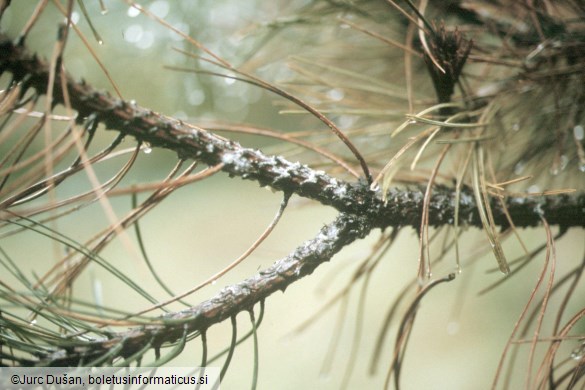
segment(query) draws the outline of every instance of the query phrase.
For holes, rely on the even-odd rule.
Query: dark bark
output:
[[[189,333],[198,331],[203,332],[211,326],[246,310],[250,310],[257,304],[276,291],[284,291],[289,285],[305,276],[309,275],[322,263],[328,261],[345,246],[364,237],[371,231],[371,227],[364,218],[341,214],[336,220],[321,229],[315,238],[304,243],[286,257],[275,262],[272,266],[237,284],[226,287],[213,298],[186,310],[161,317],[160,324],[138,327],[129,331],[112,334],[102,340],[77,344],[73,339],[71,348],[67,350],[61,349],[40,357],[39,361],[23,362],[31,365],[52,366],[76,366],[82,361],[87,362],[102,356],[115,347],[121,349],[111,358],[131,356],[150,343],[154,349],[165,343],[171,343],[179,339],[184,333],[186,328]]]
[[[342,212],[366,217],[372,226],[381,228],[407,226],[420,227],[424,192],[419,189],[390,190],[387,203],[383,201],[378,193],[369,189],[365,182],[349,183],[332,177],[321,171],[316,171],[297,162],[293,163],[279,156],[268,156],[257,150],[245,148],[234,142],[197,127],[164,116],[96,90],[84,82],[77,82],[67,75],[67,86],[72,108],[78,112],[77,122],[82,122],[89,117],[122,134],[132,136],[141,141],[149,142],[152,146],[173,150],[182,158],[191,158],[211,165],[223,164],[222,170],[231,175],[258,182],[260,186],[269,186],[277,190],[302,196],[333,207]],[[550,225],[558,225],[563,229],[585,226],[585,194],[519,198],[506,198],[506,206],[516,227],[537,226],[544,217]],[[40,94],[46,94],[49,72],[48,64],[4,37],[0,43],[0,74],[7,71],[13,74],[15,81],[23,83],[22,95],[29,88],[33,88]],[[435,188],[429,204],[429,226],[454,225],[455,205],[455,195],[453,190],[448,188]],[[482,226],[471,191],[465,189],[460,197],[459,214],[461,224],[478,227]],[[493,199],[491,203],[495,224],[504,228],[508,227],[508,221],[499,201]],[[53,95],[56,104],[64,102],[60,83],[56,83]]]

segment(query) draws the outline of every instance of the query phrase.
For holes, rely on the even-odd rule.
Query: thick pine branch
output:
[[[236,315],[240,312],[253,309],[254,306],[276,291],[283,291],[291,284],[303,277],[309,275],[321,264],[329,260],[344,247],[368,234],[371,228],[365,219],[345,214],[341,214],[336,220],[322,228],[315,238],[304,243],[286,257],[275,262],[272,266],[241,282],[224,288],[214,297],[184,311],[165,315],[158,324],[135,328],[129,331],[112,334],[103,340],[88,341],[79,341],[79,345],[73,346],[67,350],[60,349],[41,357],[38,362],[31,361],[22,363],[46,366],[74,366],[82,362],[86,363],[103,356],[115,347],[119,350],[110,359],[131,356],[150,344],[155,350],[163,344],[178,341],[187,329],[188,333],[203,332],[211,326]],[[72,340],[72,346],[76,342]]]
[[[386,203],[364,183],[349,183],[332,177],[321,171],[315,171],[304,165],[290,162],[280,156],[268,156],[257,150],[242,147],[237,143],[191,125],[161,115],[98,91],[83,82],[77,82],[67,75],[67,86],[72,108],[77,111],[79,123],[90,116],[111,129],[149,143],[153,146],[173,150],[182,158],[191,158],[211,165],[223,164],[222,170],[233,176],[256,181],[261,185],[315,200],[324,205],[332,206],[341,212],[364,216],[372,226],[381,228],[407,226],[419,228],[422,214],[423,196],[421,190],[391,190]],[[518,198],[506,198],[506,206],[516,226],[521,227],[535,226],[541,223],[541,218],[545,217],[550,225],[559,225],[562,229],[585,226],[585,194],[542,197]],[[17,82],[23,82],[22,95],[31,87],[40,94],[46,94],[49,75],[49,69],[47,63],[3,37],[0,42],[0,74],[9,71]],[[453,225],[455,212],[455,194],[451,188],[435,188],[429,204],[429,226]],[[482,227],[474,199],[470,191],[464,191],[459,205],[460,224]],[[491,205],[495,224],[504,228],[508,227],[508,220],[499,201],[494,199]],[[53,94],[55,104],[63,103],[63,94],[60,83],[56,83]]]

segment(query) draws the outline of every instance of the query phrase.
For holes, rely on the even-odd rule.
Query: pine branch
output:
[[[421,189],[409,190],[391,190],[386,203],[364,183],[349,183],[332,177],[321,171],[316,171],[299,163],[293,163],[279,156],[268,156],[257,150],[242,147],[237,143],[202,129],[162,115],[98,91],[84,82],[77,82],[67,74],[67,86],[72,108],[78,112],[77,122],[82,122],[87,117],[121,133],[149,143],[154,147],[166,148],[176,152],[180,158],[191,158],[212,166],[222,163],[222,170],[230,175],[257,182],[262,186],[268,186],[286,193],[291,193],[314,200],[324,205],[329,205],[344,213],[364,216],[372,226],[382,228],[404,226],[419,227],[422,214],[423,194]],[[548,197],[506,198],[506,207],[517,228],[539,225],[543,216],[550,225],[558,225],[563,229],[585,226],[585,194]],[[22,82],[22,96],[31,88],[44,95],[48,84],[49,70],[46,62],[27,52],[25,48],[14,44],[5,37],[0,37],[0,75],[6,71],[12,73],[15,82]],[[454,225],[455,205],[455,195],[453,190],[446,188],[436,188],[430,201],[429,226]],[[476,227],[483,227],[470,189],[462,193],[459,208],[460,223]],[[495,224],[506,229],[510,224],[499,201],[492,199],[491,206]],[[55,104],[63,103],[63,92],[60,84],[56,82],[53,94]]]
[[[301,245],[288,256],[275,262],[272,266],[237,284],[226,287],[213,298],[183,311],[162,316],[159,324],[136,328],[129,331],[110,334],[106,339],[87,342],[79,341],[78,345],[68,350],[60,349],[41,357],[39,362],[28,361],[24,363],[45,366],[73,366],[96,359],[117,348],[116,353],[109,357],[113,360],[118,357],[128,357],[141,350],[150,344],[155,350],[164,344],[179,340],[187,328],[189,334],[196,332],[202,333],[211,326],[236,315],[240,312],[250,310],[257,304],[273,293],[279,290],[284,292],[289,285],[310,274],[321,264],[328,261],[345,246],[366,236],[372,229],[365,218],[342,214],[336,220],[322,228],[317,236]]]

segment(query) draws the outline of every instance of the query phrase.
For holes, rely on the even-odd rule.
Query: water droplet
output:
[[[581,163],[579,167],[579,169],[581,172],[585,172],[585,163]]]
[[[416,124],[417,123],[416,120],[412,119],[411,118],[408,122],[408,124]]]
[[[584,139],[585,137],[585,130],[583,126],[581,125],[576,125],[573,129],[574,137],[575,139],[580,141]]]
[[[98,42],[99,45],[103,45],[104,43],[105,42],[101,39],[99,39]]]
[[[228,74],[224,79],[225,84],[230,85],[234,84],[236,81],[235,76],[232,74]]]
[[[127,15],[130,17],[135,17],[139,15],[141,11],[140,10],[139,8],[135,6],[130,6],[127,12]]]
[[[187,96],[187,100],[190,105],[197,106],[201,105],[205,100],[205,95],[203,91],[198,89],[189,92]]]
[[[99,307],[103,306],[103,286],[100,280],[96,278],[93,282],[93,293],[96,306]]]
[[[333,88],[335,89],[332,89],[327,92],[327,96],[330,100],[335,101],[340,101],[344,98],[345,94],[343,90],[338,88]]]
[[[514,167],[514,173],[517,175],[521,175],[524,170],[525,166],[525,162],[521,160],[522,161],[517,162],[515,166]]]
[[[519,122],[518,124],[517,122],[512,125],[512,130],[515,131],[519,131],[520,129],[520,127]]]
[[[123,34],[124,40],[128,41],[126,42],[137,43],[141,39],[144,33],[144,31],[141,25],[137,24],[134,24],[129,26],[124,30]]]
[[[71,23],[75,25],[79,22],[80,16],[80,14],[74,11],[71,15]],[[67,23],[67,19],[65,19],[65,23]]]
[[[164,18],[168,15],[170,8],[168,1],[164,0],[157,0],[150,4],[149,7],[149,11],[151,12],[159,18]]]
[[[575,348],[571,353],[571,359],[576,360],[580,360],[584,357],[585,353],[585,343],[582,343],[579,347]]]
[[[211,283],[212,285],[216,285],[217,284],[217,280],[213,280]]]
[[[537,193],[541,192],[539,186],[535,185],[531,185],[527,190],[528,193]]]
[[[32,320],[29,324],[31,326],[35,326],[37,324],[37,320],[36,319]]]
[[[150,154],[152,152],[152,148],[150,144],[151,143],[145,142],[142,148],[142,151],[146,154]]]

